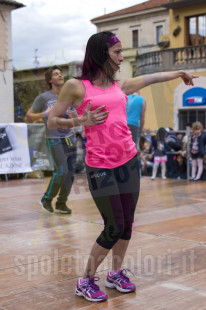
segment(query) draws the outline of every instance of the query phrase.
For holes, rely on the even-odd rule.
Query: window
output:
[[[186,39],[187,45],[192,46],[197,45],[206,44],[206,14],[205,14],[203,15],[202,15],[190,17],[187,18],[187,37]]]
[[[160,41],[160,36],[163,35],[163,26],[161,25],[157,26],[156,27],[156,43],[157,45]]]
[[[137,30],[133,30],[132,33],[132,46],[133,48],[137,48],[139,46],[138,41],[139,43],[139,31]]]
[[[179,110],[179,130],[185,130],[187,125],[190,124],[190,125],[194,122],[198,121],[202,123],[203,127],[205,127],[206,125],[206,109],[197,110],[191,109],[187,109],[189,110],[183,109],[185,110]]]

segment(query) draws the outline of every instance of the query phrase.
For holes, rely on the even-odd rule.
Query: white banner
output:
[[[19,173],[30,172],[32,171],[31,166],[29,150],[28,143],[28,135],[27,124],[23,123],[11,123],[7,124],[0,124],[0,174]]]

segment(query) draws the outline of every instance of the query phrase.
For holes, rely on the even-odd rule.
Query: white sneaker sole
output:
[[[105,286],[108,288],[114,288],[118,290],[119,292],[124,293],[134,292],[136,289],[136,288],[133,290],[127,289],[129,290],[125,289],[124,289],[120,287],[114,283],[108,282],[106,279],[105,284]]]
[[[72,212],[65,211],[61,210],[55,209],[55,212],[58,213],[67,214],[71,214]]]
[[[76,288],[75,289],[75,294],[80,297],[83,297],[87,300],[93,302],[98,302],[105,301],[108,299],[93,299],[87,296],[86,296],[80,291]]]
[[[44,207],[41,201],[39,201],[39,203],[41,206],[44,212],[51,214],[55,213],[53,212],[55,211],[51,212],[49,211],[45,208]]]

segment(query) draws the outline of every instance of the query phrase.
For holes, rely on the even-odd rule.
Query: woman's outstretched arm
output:
[[[164,82],[176,79],[177,78],[182,78],[185,84],[190,86],[194,86],[193,79],[197,78],[199,77],[183,70],[178,70],[180,71],[161,72],[145,75],[128,79],[122,80],[121,80],[119,84],[122,89],[126,94],[130,94],[140,89],[152,84]]]

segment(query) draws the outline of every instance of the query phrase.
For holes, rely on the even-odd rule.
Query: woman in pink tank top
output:
[[[136,289],[135,284],[130,282],[125,270],[121,268],[132,232],[132,225],[139,193],[139,169],[136,155],[137,151],[130,132],[127,126],[126,109],[127,94],[133,93],[144,87],[154,83],[163,82],[181,77],[186,85],[193,85],[193,79],[197,77],[182,70],[178,71],[157,73],[131,78],[126,78],[117,82],[114,77],[123,60],[121,42],[112,32],[100,32],[90,37],[87,44],[81,77],[67,81],[62,89],[57,102],[49,114],[48,126],[50,129],[69,128],[84,125],[87,140],[86,149],[86,170],[90,191],[104,222],[104,227],[92,248],[83,277],[78,278],[75,291],[76,295],[81,296],[90,301],[105,301],[108,297],[95,282],[98,278],[94,277],[97,268],[112,249],[112,269],[108,273],[105,284],[109,288],[114,288],[123,293],[132,292]],[[60,117],[71,104],[75,107],[79,116],[73,119],[64,119]]]

